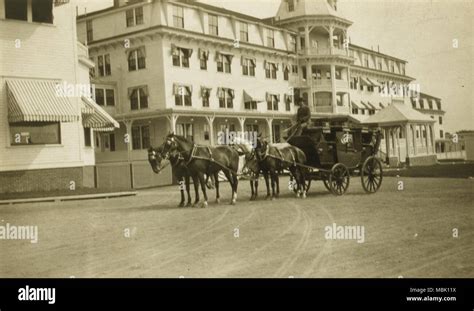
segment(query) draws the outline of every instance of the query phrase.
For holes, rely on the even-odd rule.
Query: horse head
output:
[[[163,147],[161,146],[155,149],[151,147],[148,150],[148,160],[152,169],[154,173],[159,174],[162,168],[162,167],[161,163],[164,157],[163,154]]]
[[[261,161],[265,156],[269,147],[268,141],[267,140],[262,138],[259,136],[257,140],[257,143],[255,148],[254,149],[257,160]]]

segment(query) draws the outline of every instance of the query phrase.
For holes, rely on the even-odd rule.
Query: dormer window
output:
[[[295,9],[294,0],[288,0],[288,10],[289,12],[293,12]]]

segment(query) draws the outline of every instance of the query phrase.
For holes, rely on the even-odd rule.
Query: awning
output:
[[[356,103],[357,102],[352,101],[351,101],[353,109],[354,108],[361,109],[365,109]]]
[[[362,104],[364,108],[361,109],[369,109],[370,110],[371,109],[365,102],[361,101],[361,105]]]
[[[383,85],[374,79],[368,78],[366,79],[371,83],[372,83],[373,86],[379,87],[383,87]]]
[[[7,79],[8,113],[8,122],[72,122],[79,121],[79,109],[65,96],[61,96],[57,88],[60,82],[49,80],[19,79]]]
[[[251,95],[246,91],[244,89],[243,93],[244,103],[249,102],[257,102],[257,103],[261,102],[265,102],[265,100],[255,97]]]
[[[371,82],[370,83],[368,79],[361,76],[360,78],[361,84],[368,86],[372,86],[373,84]]]
[[[369,102],[367,102],[367,103],[370,108],[370,109],[374,110],[378,109]]]
[[[86,128],[92,128],[96,131],[106,132],[107,131],[112,131],[116,128],[120,127],[119,123],[114,119],[104,110],[96,103],[92,99],[83,96],[82,99],[83,105],[82,109],[83,117],[83,126]]]

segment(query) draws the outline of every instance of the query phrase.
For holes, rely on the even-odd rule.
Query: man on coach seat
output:
[[[307,104],[304,100],[300,100],[299,105],[300,106],[297,111],[296,118],[295,132],[290,136],[300,136],[304,130],[306,128],[307,128],[311,121],[311,113],[310,109]]]

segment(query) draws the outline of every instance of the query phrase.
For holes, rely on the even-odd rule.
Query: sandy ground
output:
[[[422,277],[474,277],[474,224],[473,195],[474,181],[466,179],[437,179],[388,177],[377,194],[365,195],[358,179],[353,177],[348,193],[342,197],[336,197],[328,193],[320,182],[313,183],[308,199],[296,199],[286,188],[278,201],[264,201],[261,185],[261,200],[249,203],[249,182],[240,182],[238,206],[227,205],[230,193],[228,184],[222,187],[223,199],[220,205],[211,203],[207,209],[191,208],[176,208],[179,197],[177,186],[140,191],[137,197],[57,203],[26,204],[0,207],[0,224],[39,226],[39,241],[35,244],[22,240],[0,240],[0,277],[257,277]],[[365,226],[365,243],[358,243],[354,240],[326,240],[325,227],[334,224],[348,226]],[[399,180],[404,181],[404,191],[397,190]],[[457,238],[452,236],[455,228],[460,232]],[[286,178],[281,178],[283,186],[289,182]]]

